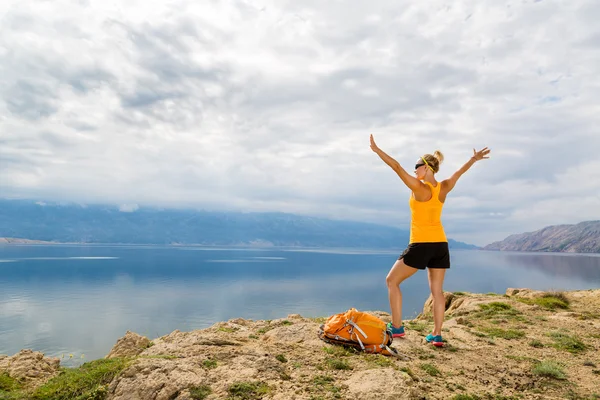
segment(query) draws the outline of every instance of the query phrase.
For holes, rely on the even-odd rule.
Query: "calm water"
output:
[[[297,313],[307,316],[326,316],[355,307],[361,310],[389,310],[384,277],[400,252],[386,252],[231,249],[211,249],[154,247],[55,246],[0,246],[0,354],[13,354],[24,348],[30,348],[54,356],[67,355],[64,364],[76,364],[105,356],[127,329],[154,339],[178,329],[184,331],[207,327],[218,321],[239,317],[254,319],[274,319]],[[447,275],[445,289],[451,291],[490,292],[504,293],[507,287],[566,290],[600,288],[600,255],[590,255],[456,251],[451,252],[452,268]],[[404,314],[408,319],[420,311],[428,293],[426,273],[420,272],[403,284]]]

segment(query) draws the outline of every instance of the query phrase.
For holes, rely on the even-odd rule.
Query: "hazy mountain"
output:
[[[593,253],[600,253],[600,221],[587,221],[572,225],[559,225],[546,227],[537,231],[512,235],[501,241],[495,242],[484,247],[483,249],[488,250],[527,251],[562,252]]]
[[[51,204],[21,200],[0,200],[0,238],[21,238],[33,240],[78,243],[168,244],[235,245],[379,248],[401,249],[408,243],[409,231],[387,226],[357,222],[333,220],[280,213],[211,212],[207,211],[143,208],[125,211],[113,206],[62,204]],[[450,248],[476,248],[478,247],[449,239]]]

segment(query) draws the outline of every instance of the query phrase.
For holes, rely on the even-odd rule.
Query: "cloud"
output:
[[[119,211],[122,212],[126,212],[128,213],[137,211],[139,208],[140,207],[136,204],[123,204],[119,206]]]
[[[595,130],[598,125],[600,6],[592,0],[558,5],[549,2],[435,1],[424,4],[386,0],[375,3],[240,1],[211,3],[180,0],[172,2],[131,2],[117,5],[82,2],[6,2],[0,8],[0,192],[4,196],[54,200],[259,211],[281,211],[409,226],[408,192],[397,177],[369,150],[368,135],[373,132],[380,146],[410,170],[417,156],[440,148],[447,157],[439,176],[444,179],[469,159],[473,148],[492,147],[492,159],[476,164],[460,181],[444,210],[444,223],[450,237],[483,245],[508,235],[549,225],[597,218],[600,184],[593,169],[600,140]]]

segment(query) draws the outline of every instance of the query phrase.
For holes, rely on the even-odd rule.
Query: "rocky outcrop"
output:
[[[550,226],[537,231],[512,235],[501,241],[495,242],[483,247],[484,250],[521,251],[562,252],[591,253],[600,253],[600,221],[588,221],[573,225],[564,225]]]
[[[151,343],[149,339],[135,333],[127,331],[124,337],[120,338],[114,346],[106,357],[107,358],[127,357],[136,356],[149,347]]]
[[[0,355],[0,373],[4,372],[10,377],[30,386],[37,386],[45,382],[59,373],[60,361],[58,358],[45,357],[43,353],[31,351],[27,349],[21,351],[13,356],[4,356]]]

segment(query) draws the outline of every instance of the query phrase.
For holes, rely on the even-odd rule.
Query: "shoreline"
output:
[[[432,326],[430,298],[425,304],[422,313],[412,320],[405,320],[408,335],[403,339],[395,339],[393,345],[404,357],[398,358],[356,352],[324,343],[316,336],[316,331],[325,318],[305,318],[296,314],[275,320],[249,320],[238,318],[217,323],[205,329],[186,332],[175,331],[151,340],[131,332],[120,338],[106,358],[88,361],[84,366],[62,373],[58,360],[25,350],[13,356],[0,356],[0,385],[7,387],[9,379],[18,388],[7,391],[16,400],[33,397],[37,399],[66,398],[55,396],[58,390],[68,390],[76,376],[98,370],[108,379],[93,382],[80,393],[98,393],[108,400],[145,399],[172,399],[176,400],[229,398],[297,400],[350,398],[371,399],[549,399],[570,398],[593,399],[600,396],[600,289],[553,292],[544,292],[527,289],[508,289],[504,295],[457,292],[446,292],[446,320],[443,331],[445,346],[438,349],[424,343],[423,337]],[[389,320],[389,313],[371,311],[383,320]],[[51,397],[40,397],[41,390],[54,391]],[[235,397],[238,389],[247,391],[247,397]]]

